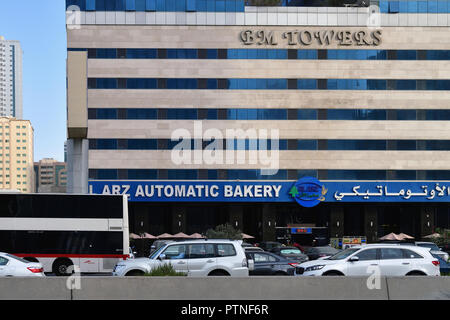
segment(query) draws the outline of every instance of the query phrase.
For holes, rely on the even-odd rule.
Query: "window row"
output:
[[[450,13],[450,1],[446,0],[424,0],[420,1],[410,0],[380,0],[379,3],[381,13]]]
[[[260,5],[265,3],[257,0],[66,0],[66,8],[75,5],[83,11],[151,11],[184,12],[245,12],[245,6]],[[424,0],[420,1],[410,0],[380,0],[379,3],[381,13],[450,13],[450,6],[448,0]],[[267,2],[271,6],[342,6],[346,3],[355,3],[352,0],[344,1],[297,0],[282,0]]]
[[[88,89],[205,89],[214,90],[218,89],[239,90],[285,90],[289,89],[308,90],[450,90],[450,80],[389,80],[367,79],[233,79],[229,79],[179,78],[88,78]]]
[[[98,109],[92,108],[88,110],[88,120],[112,120],[116,119],[127,120],[414,120],[433,120],[450,121],[450,110],[397,110],[375,109],[190,109],[184,108],[158,109],[154,108],[148,109],[115,109],[111,108],[103,109]]]
[[[450,151],[450,140],[342,140],[332,140],[299,139],[261,140],[254,139],[214,140],[209,141],[203,140],[194,140],[190,139],[173,141],[169,139],[89,139],[89,150],[173,150],[174,148],[186,150],[294,150],[378,150],[382,151],[387,150],[393,150],[410,151],[419,150]]]
[[[425,180],[450,180],[450,170],[348,170],[279,170],[275,175],[262,175],[260,169],[239,170],[229,169],[205,170],[207,169],[89,169],[89,179],[96,180],[192,180],[296,180],[306,176],[314,177],[320,180]]]
[[[327,50],[325,49],[135,49],[131,48],[117,49],[91,49],[69,48],[68,51],[87,51],[89,59],[266,59],[283,60],[288,59],[311,60],[450,60],[450,50],[379,50],[357,49],[342,50],[332,49]]]
[[[75,5],[79,7],[81,11],[148,11],[187,12],[197,11],[202,12],[244,12],[245,4],[248,1],[240,0],[66,0],[66,8],[69,9],[69,7]]]

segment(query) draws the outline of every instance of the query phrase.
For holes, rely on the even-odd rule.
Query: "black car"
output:
[[[298,264],[298,262],[276,255],[272,253],[263,251],[250,250],[246,252],[247,259],[252,259],[254,262],[254,269],[251,271],[249,271],[249,275],[259,275],[257,276],[266,275],[294,275],[296,267]]]
[[[266,242],[261,242],[258,246],[263,249],[267,251],[269,251],[274,248],[281,247],[282,245],[282,243],[273,241],[264,241]]]
[[[321,246],[319,247],[309,247],[305,250],[305,254],[308,256],[309,260],[315,260],[323,257],[330,256],[331,256],[341,251],[330,246]]]
[[[269,251],[274,254],[283,257],[287,259],[293,260],[299,263],[301,263],[305,262],[309,260],[308,256],[302,253],[300,249],[296,247],[284,246],[285,247],[281,247],[273,248]]]

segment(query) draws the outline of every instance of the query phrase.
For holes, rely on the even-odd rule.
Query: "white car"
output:
[[[362,246],[353,247],[340,252],[333,256],[325,259],[306,262],[299,265],[296,269],[296,274],[306,276],[368,276],[379,270],[380,276],[407,276],[411,275],[440,276],[439,261],[431,255],[429,248],[423,248],[415,246],[376,244],[371,244]]]
[[[34,262],[30,262],[26,260],[16,256],[6,253],[0,253],[0,277],[45,277],[43,266],[39,263]]]
[[[133,276],[142,275],[149,272],[153,269],[164,264],[170,263],[176,271],[185,273],[189,276],[197,277],[212,276],[228,276],[247,277],[249,274],[248,262],[244,250],[238,241],[226,240],[189,240],[169,243],[163,246],[153,253],[147,258],[137,258],[118,262],[113,271],[113,276]]]

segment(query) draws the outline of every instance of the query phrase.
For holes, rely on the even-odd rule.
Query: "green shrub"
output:
[[[238,240],[242,240],[242,234],[240,230],[236,229],[230,224],[227,224],[229,223],[217,226],[214,230],[210,229],[206,231],[206,237],[209,239],[227,239]]]
[[[185,273],[176,271],[170,263],[166,263],[156,268],[152,269],[151,272],[145,274],[145,276],[157,276],[161,277],[166,276],[187,276],[187,274]]]

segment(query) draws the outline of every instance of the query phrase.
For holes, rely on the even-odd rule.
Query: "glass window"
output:
[[[404,258],[409,259],[419,259],[423,258],[422,256],[415,252],[411,250],[407,249],[402,249],[403,255]]]
[[[261,253],[254,253],[254,262],[257,263],[265,263],[269,262],[269,255]]]
[[[403,259],[403,254],[402,249],[398,248],[382,248],[380,249],[381,253],[381,258],[382,260],[395,259]]]
[[[9,262],[9,260],[3,257],[0,257],[0,266],[4,266],[8,264],[7,263]]]
[[[218,244],[217,247],[217,251],[218,257],[235,256],[236,254],[236,252],[234,246],[231,244]]]
[[[189,245],[189,258],[192,259],[210,258],[215,257],[215,252],[214,245],[212,244],[195,244],[193,245]]]
[[[187,250],[186,245],[181,244],[179,245],[170,245],[161,253],[166,255],[166,259],[171,260],[186,259],[187,257]]]
[[[363,250],[357,253],[356,256],[358,257],[360,261],[377,260],[377,249],[366,249],[368,250]]]

